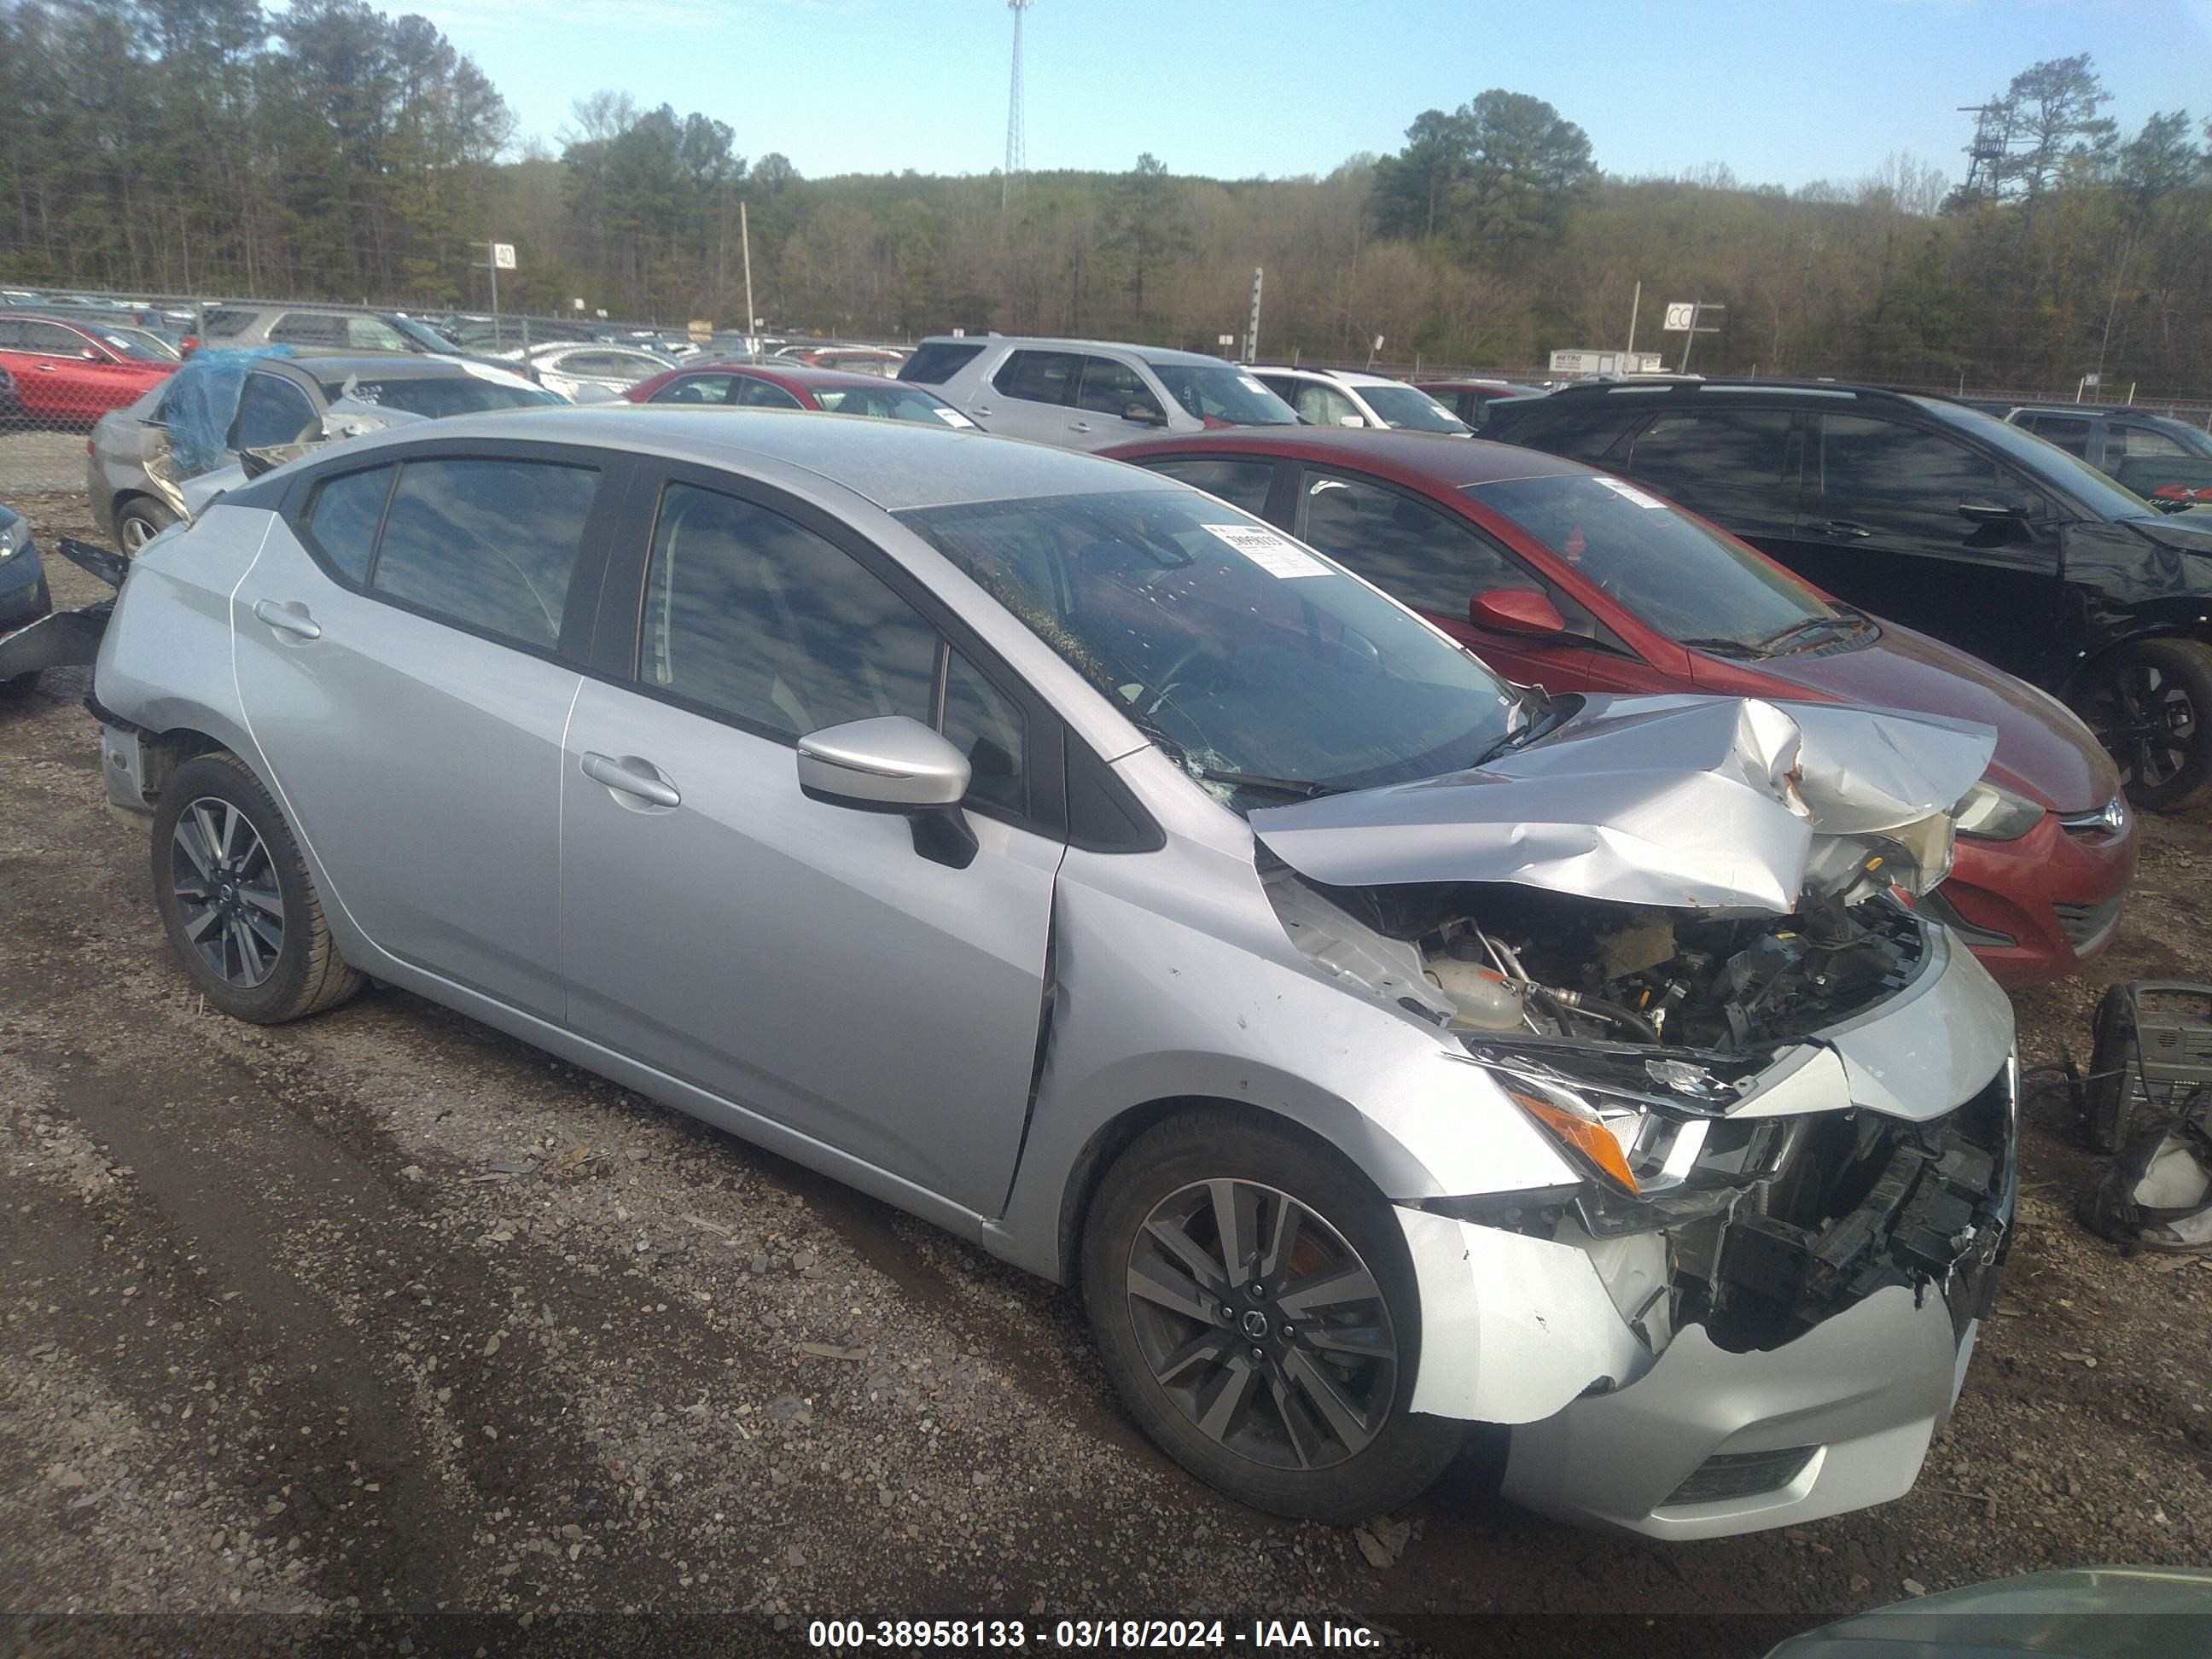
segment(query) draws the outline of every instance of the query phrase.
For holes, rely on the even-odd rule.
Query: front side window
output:
[[[1036,350],[1016,350],[997,373],[992,384],[1004,395],[1029,401],[1054,404],[1066,404],[1080,373],[1081,358],[1074,354]]]
[[[1184,364],[1152,362],[1152,371],[1177,404],[1194,418],[1240,425],[1296,425],[1297,414],[1250,373],[1228,364]]]
[[[940,731],[969,760],[972,772],[968,799],[993,805],[1019,816],[1028,812],[1024,721],[1020,708],[957,653],[951,653],[946,666]]]
[[[255,374],[246,378],[233,427],[231,447],[240,451],[286,447],[299,442],[318,425],[317,415],[305,392],[290,382],[269,374]]]
[[[1820,449],[1822,491],[1830,497],[1879,501],[1893,507],[1952,513],[1962,498],[1997,489],[2001,481],[1996,464],[1943,435],[1892,421],[1866,416],[1832,415],[1823,416]]]
[[[1801,583],[1731,538],[1711,529],[1634,485],[1589,474],[1508,480],[1467,486],[1470,496],[1510,520],[1642,621],[1679,642],[1740,654],[1755,653],[1808,623],[1838,618],[1844,627],[1820,631],[1822,643],[1860,627],[1850,613],[1838,611]]]
[[[741,377],[738,401],[743,407],[784,410],[796,410],[803,407],[799,398],[785,388],[758,377]]]
[[[656,404],[700,405],[720,405],[732,401],[733,380],[730,376],[701,374],[681,377],[653,392],[648,401]]]
[[[572,465],[507,459],[456,458],[407,461],[392,493],[368,580],[371,591],[514,643],[550,649],[558,643],[569,583],[599,481],[596,471]]]
[[[1386,427],[1395,429],[1455,434],[1469,432],[1468,425],[1436,399],[1410,386],[1366,386],[1359,388],[1359,395]]]
[[[823,411],[936,426],[972,427],[974,423],[933,394],[888,380],[866,386],[817,386],[812,389],[817,407]]]
[[[1317,426],[1363,425],[1367,424],[1348,397],[1325,383],[1312,381],[1293,381],[1294,394],[1291,401],[1297,416]]]
[[[2109,428],[2107,447],[2109,453],[2117,439],[2120,453],[2126,457],[2188,458],[2191,452],[2173,439],[2149,428],[2130,424],[2120,424]]]
[[[1959,432],[1972,434],[2020,470],[2033,485],[2063,490],[2099,516],[2110,520],[2147,519],[2155,516],[2154,508],[2088,464],[1993,416],[1941,398],[1916,398],[1911,400],[1927,418]]]
[[[791,738],[853,720],[890,714],[931,721],[937,649],[937,633],[906,601],[841,548],[778,513],[717,492],[678,483],[665,491],[652,544],[638,673],[643,683],[761,730]]]
[[[1431,613],[1465,619],[1470,599],[1478,592],[1504,587],[1541,589],[1541,583],[1471,526],[1431,505],[1383,486],[1343,475],[1308,471],[1301,487],[1301,538],[1406,604]]]
[[[348,317],[343,319],[343,342],[349,349],[397,352],[422,349],[398,330],[378,319],[364,317]]]
[[[80,357],[88,348],[88,340],[70,329],[56,324],[32,321],[25,325],[25,349],[39,354],[65,357]]]
[[[274,343],[337,348],[348,343],[343,318],[331,314],[295,313],[285,314],[271,325],[267,337]]]
[[[1174,487],[1092,495],[1032,498],[912,510],[901,515],[1194,775],[1233,805],[1255,807],[1297,795],[1426,777],[1474,764],[1516,722],[1517,696],[1467,652],[1328,562],[1226,504]]]
[[[1084,410],[1119,418],[1164,419],[1157,398],[1133,369],[1121,362],[1096,356],[1085,357],[1078,404]]]
[[[515,408],[556,406],[563,402],[555,394],[526,384],[511,385],[471,374],[442,377],[415,377],[378,380],[356,377],[339,382],[321,381],[326,400],[336,403],[341,397],[435,419]]]
[[[1263,515],[1273,481],[1275,464],[1267,459],[1195,457],[1141,461],[1147,470],[1170,477],[1221,499],[1256,518]]]
[[[1626,470],[1666,489],[1676,487],[1689,492],[1705,486],[1777,487],[1782,483],[1792,422],[1790,411],[1776,409],[1705,409],[1661,414],[1632,441]]]

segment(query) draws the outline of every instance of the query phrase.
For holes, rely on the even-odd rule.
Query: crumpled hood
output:
[[[1258,840],[1294,870],[1327,885],[1358,885],[1445,881],[1505,881],[1579,896],[1670,908],[1791,911],[1806,884],[1808,869],[1840,842],[1904,829],[1948,811],[1984,774],[1995,747],[1994,730],[1976,723],[1834,705],[1688,696],[1593,697],[1555,733],[1479,769],[1251,812],[1249,821]]]

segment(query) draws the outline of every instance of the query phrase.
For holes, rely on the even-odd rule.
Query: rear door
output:
[[[1067,447],[1075,435],[1067,429],[1073,417],[1069,410],[1081,374],[1083,357],[1078,353],[1025,348],[1012,349],[967,410],[995,433]]]
[[[1053,885],[1061,855],[1058,723],[873,545],[812,507],[720,472],[677,467],[662,474],[621,544],[635,562],[610,578],[611,605],[570,723],[560,781],[564,847],[560,896],[574,1027],[585,1035],[776,1124],[986,1216],[1000,1211],[1018,1149],[1043,1002]],[[797,781],[795,740],[823,726],[898,714],[938,726],[969,756],[975,780],[963,811],[981,846],[959,869],[918,852],[909,820],[809,799]]]
[[[2061,589],[2058,530],[2051,503],[2027,479],[1949,434],[1869,413],[1822,411],[1814,417],[1807,441],[1804,486],[1798,529],[1786,552],[1767,548],[1817,586],[1864,610],[1932,634],[2014,673],[2033,674],[2056,631]],[[2004,493],[2023,495],[2031,506],[2027,518],[1991,522],[1962,514],[1961,502]]]
[[[406,962],[549,1021],[564,1017],[559,925],[559,790],[562,735],[580,682],[571,651],[589,631],[606,514],[625,462],[563,447],[506,443],[452,450],[410,450],[404,461],[324,471],[295,486],[285,515],[233,599],[236,673],[248,725],[294,826],[330,878],[328,895],[377,945]]]
[[[1618,470],[1757,546],[1791,540],[1797,525],[1799,456],[1803,418],[1784,407],[1694,405],[1665,409],[1632,434],[1613,457],[1593,464]]]

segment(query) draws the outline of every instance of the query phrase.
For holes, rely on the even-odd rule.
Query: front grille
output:
[[[1669,1495],[1662,1507],[1717,1502],[1742,1498],[1785,1487],[1796,1479],[1820,1449],[1816,1445],[1748,1453],[1722,1453],[1711,1455]]]
[[[2102,942],[2117,925],[2123,906],[2123,898],[2117,896],[2092,904],[2054,904],[2063,931],[2076,952],[2084,951]]]

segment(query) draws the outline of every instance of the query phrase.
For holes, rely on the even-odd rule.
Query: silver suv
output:
[[[2012,1015],[2002,992],[1911,902],[1947,868],[1956,802],[1987,765],[1989,729],[1842,707],[1689,696],[1553,699],[1507,684],[1417,616],[1298,543],[1195,489],[1109,460],[906,422],[650,408],[466,417],[367,436],[264,474],[145,549],[123,582],[95,673],[110,801],[146,824],[154,897],[182,971],[214,1007],[263,1024],[328,1009],[374,980],[405,988],[855,1186],[1082,1293],[1107,1369],[1138,1423],[1196,1475],[1273,1512],[1358,1522],[1410,1499],[1453,1458],[1469,1420],[1514,1425],[1508,1492],[1552,1513],[1678,1539],[1790,1524],[1902,1494],[1948,1413],[1994,1286],[2014,1198]]]
[[[1298,416],[1246,369],[1216,356],[1109,342],[994,336],[925,338],[899,372],[899,378],[927,386],[995,433],[1071,448],[1093,451],[1163,432],[1187,433],[1227,426],[1297,425]]]

